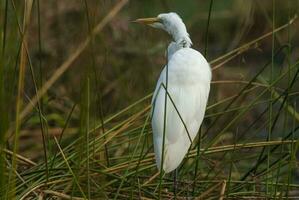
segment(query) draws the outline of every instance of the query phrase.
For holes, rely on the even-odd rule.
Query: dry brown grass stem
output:
[[[195,199],[200,200],[201,200],[212,192],[219,187],[222,183],[223,182],[220,182],[216,184],[211,187],[205,191],[198,197]]]
[[[73,63],[81,54],[88,46],[91,40],[91,37],[88,37],[77,47],[75,52],[69,56],[67,60],[59,67],[58,68],[51,77],[51,78],[47,80],[43,86],[31,100],[26,106],[22,112],[21,113],[20,118],[22,119],[29,114],[37,103],[38,101],[48,90],[58,79]],[[122,0],[117,3],[103,19],[103,20],[96,25],[92,32],[92,36],[93,36],[99,33],[114,17],[124,6],[128,1],[129,0]]]
[[[142,187],[148,184],[157,177],[159,177],[157,176],[161,173],[159,171],[151,177],[144,183],[143,182]]]
[[[226,187],[226,181],[225,179],[222,183],[222,187],[220,192],[220,196],[219,200],[223,200],[224,198]]]
[[[246,143],[242,144],[238,144],[219,146],[213,147],[206,149],[202,149],[200,150],[206,154],[216,153],[225,151],[236,150],[244,148],[249,148],[260,147],[278,145],[295,143],[298,141],[294,140],[284,140],[282,141],[274,141],[258,142]],[[190,155],[192,157],[196,155],[196,151],[194,149]]]
[[[63,158],[66,165],[67,165],[68,169],[72,175],[76,184],[79,189],[79,190],[84,197],[86,197],[84,192],[80,185],[80,184],[69,163],[68,160],[65,155],[60,145],[59,144],[59,143],[55,136],[54,135],[54,140]]]
[[[212,66],[212,71],[213,71],[221,67],[225,64],[227,63],[239,55],[243,53],[249,49],[250,49],[250,46],[246,46],[240,50],[235,53],[237,54],[234,54],[227,58],[222,62],[213,67]]]
[[[272,34],[280,31],[286,28],[290,25],[294,23],[294,22],[297,18],[297,15],[295,15],[289,22],[279,27],[274,30],[263,35],[241,46],[219,57],[211,61],[210,64],[213,65],[221,61],[223,62],[215,66],[214,66],[212,70],[213,70],[217,69],[222,66],[233,58],[242,53],[253,47],[256,47],[258,43],[259,42],[264,39],[268,37],[274,35]],[[223,60],[223,59],[227,59],[223,61],[221,60]]]
[[[24,161],[23,162],[33,166],[35,166],[38,164],[25,157],[21,155],[17,154],[16,153],[16,158],[20,160],[20,161]],[[11,151],[7,149],[4,149],[4,152],[9,155],[12,156],[14,153]]]
[[[153,162],[154,158],[154,154],[153,153],[149,153],[151,154],[148,154],[147,158],[144,159],[140,161],[136,161],[136,160],[133,161],[128,164],[128,162],[123,163],[116,166],[110,167],[104,170],[105,173],[115,173],[121,171],[121,170],[131,166],[131,168],[134,168],[139,162],[139,165],[146,164],[154,163]]]
[[[68,195],[66,195],[66,194],[51,190],[43,190],[45,191],[41,191],[45,194],[49,194],[57,197],[61,199],[74,200],[84,200],[84,198],[75,197]]]
[[[283,141],[276,141],[256,142],[241,144],[237,144],[227,145],[221,146],[211,147],[207,149],[201,149],[200,151],[204,154],[211,154],[223,152],[227,151],[243,149],[250,148],[255,148],[269,146],[287,144],[295,143],[298,141],[294,140],[285,140]],[[153,153],[149,153],[143,160],[139,161],[139,158],[128,161],[115,166],[110,167],[104,170],[105,173],[111,173],[111,172],[115,173],[120,171],[129,167],[133,168],[138,164],[141,166],[145,164],[145,163],[149,163],[153,162],[154,158],[154,154]],[[196,156],[197,154],[197,150],[192,150],[187,158],[191,158]]]
[[[43,187],[46,186],[53,185],[61,183],[70,181],[71,179],[66,178],[64,179],[57,180],[46,182],[48,183],[42,183],[32,188],[23,195],[21,196],[19,200],[23,200],[28,199],[27,196],[33,192],[37,191],[38,189]]]
[[[101,148],[104,146],[116,136],[120,133],[127,129],[136,119],[149,110],[151,106],[149,105],[150,106],[146,106],[144,109],[130,117],[130,118],[125,124],[121,126],[121,128],[114,132],[109,135],[110,136],[105,139],[105,142],[104,142],[98,147]]]
[[[219,80],[217,81],[212,81],[211,84],[233,84],[238,83],[243,84],[247,84],[251,83],[249,84],[262,87],[269,87],[269,85],[257,82],[252,82],[240,80]]]

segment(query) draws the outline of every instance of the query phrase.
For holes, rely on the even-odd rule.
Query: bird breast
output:
[[[211,80],[211,71],[208,63],[204,57],[197,51],[191,48],[182,48],[173,54],[168,62],[168,82],[169,86],[189,84],[198,84],[209,83]]]

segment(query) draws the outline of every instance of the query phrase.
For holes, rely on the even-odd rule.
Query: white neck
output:
[[[192,43],[192,42],[189,36],[185,36],[187,37],[181,37],[178,39],[174,41],[177,43],[178,47],[179,46],[183,48],[187,48],[191,47]]]
[[[187,48],[191,46],[192,44],[192,42],[190,38],[185,25],[180,17],[176,13],[170,12],[172,13],[163,13],[157,16],[162,21],[159,23],[155,23],[152,25],[153,27],[162,29],[169,33],[172,37],[174,41],[176,44],[176,49],[179,48]]]
[[[165,31],[167,31],[172,37],[175,43],[176,41],[177,45],[181,46],[182,48],[186,47],[190,47],[192,44],[192,42],[186,29],[185,25],[182,21],[178,21],[177,23],[166,25]]]

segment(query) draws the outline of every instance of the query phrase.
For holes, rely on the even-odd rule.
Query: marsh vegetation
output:
[[[279,1],[275,0],[255,1],[240,0],[208,1],[157,0],[149,1],[68,0],[54,1],[28,0],[24,1],[2,0],[0,5],[0,199],[205,199],[299,199],[298,157],[299,97],[299,23],[297,18],[299,1],[295,0]],[[166,62],[165,51],[170,40],[169,36],[162,32],[134,25],[131,21],[140,17],[150,17],[167,11],[174,11],[180,14],[186,24],[195,48],[205,55],[212,68],[213,78],[206,115],[199,133],[179,170],[177,187],[174,191],[173,175],[169,174],[160,176],[155,164],[150,123],[150,101],[159,73]]]

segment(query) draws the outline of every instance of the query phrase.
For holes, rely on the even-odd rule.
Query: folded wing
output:
[[[167,88],[168,92],[166,104],[165,105],[166,87],[166,66],[163,70],[158,81],[154,94],[152,102],[152,126],[153,130],[154,144],[157,166],[160,170],[162,157],[163,139],[163,135],[165,135],[163,169],[166,173],[176,169],[183,159],[198,131],[203,119],[207,102],[210,86],[211,74],[209,65],[199,52],[189,48],[180,50],[174,54],[168,64],[168,83]]]

